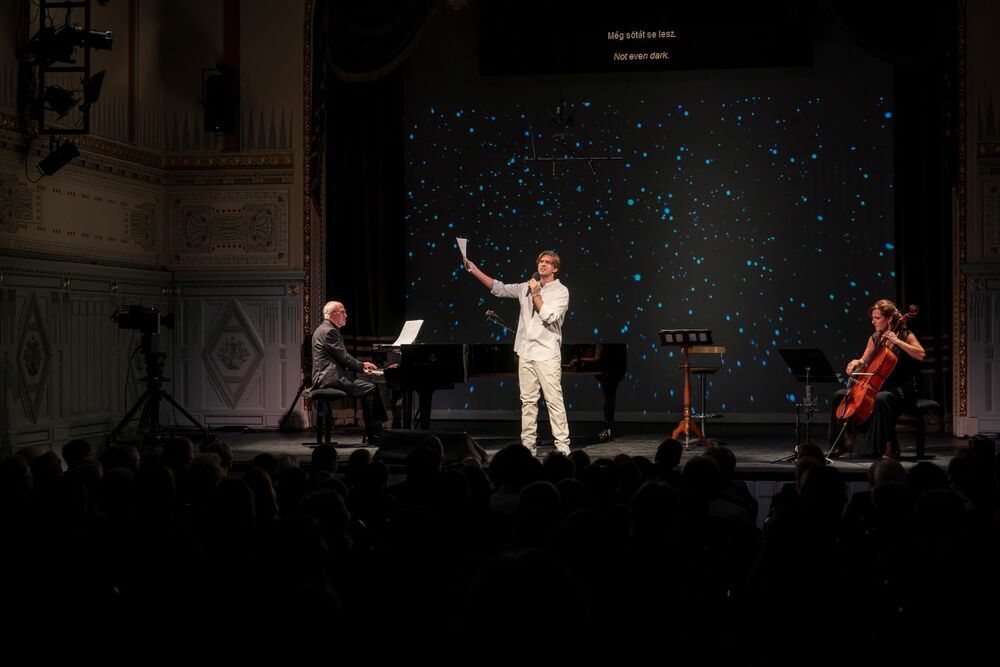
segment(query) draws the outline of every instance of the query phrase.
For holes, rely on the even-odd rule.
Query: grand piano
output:
[[[473,377],[500,377],[517,375],[517,360],[512,344],[417,344],[383,348],[384,359],[376,355],[376,361],[386,366],[384,377],[387,385],[401,389],[403,396],[403,428],[412,428],[412,395],[415,391],[420,398],[419,425],[421,429],[429,429],[433,392],[439,389],[451,389]],[[627,371],[627,343],[592,343],[566,344],[562,345],[562,363],[564,376],[581,375],[600,376],[615,387]]]

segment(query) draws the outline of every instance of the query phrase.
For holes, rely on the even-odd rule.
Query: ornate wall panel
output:
[[[207,425],[239,425],[262,428],[275,428],[296,394],[300,382],[301,290],[303,279],[302,272],[216,271],[201,273],[177,273],[175,277],[183,303],[182,335],[177,351],[183,367],[181,374],[185,408]]]
[[[93,170],[74,166],[66,166],[56,174],[33,183],[26,178],[24,163],[3,152],[0,156],[0,248],[55,257],[61,256],[74,260],[88,259],[143,266],[162,264],[163,251],[160,232],[163,226],[164,190],[160,185],[139,182],[130,177],[116,178],[100,171],[101,167],[108,168],[112,161],[92,162]]]
[[[144,370],[142,356],[131,354],[140,341],[136,332],[119,328],[109,317],[118,306],[133,304],[154,305],[167,311],[171,308],[168,273],[97,266],[64,261],[0,257],[0,452],[31,445],[60,445],[72,438],[85,437],[98,444],[145,389],[139,382]],[[159,341],[163,350],[173,349],[173,333],[165,330]]]
[[[968,300],[969,325],[968,330],[968,397],[969,415],[978,421],[975,431],[996,433],[1000,431],[1000,360],[996,357],[1000,347],[1000,267],[968,266],[964,268],[969,287]]]
[[[265,190],[191,191],[170,193],[170,248],[171,264],[178,266],[288,266],[289,208],[290,191],[286,189]]]

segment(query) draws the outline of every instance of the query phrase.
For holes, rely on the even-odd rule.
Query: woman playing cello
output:
[[[869,418],[856,426],[857,431],[852,449],[855,456],[867,456],[889,458],[898,458],[899,454],[895,431],[896,422],[904,409],[915,401],[917,363],[925,358],[925,351],[915,335],[904,327],[897,326],[902,315],[893,302],[885,299],[876,302],[869,310],[874,331],[861,358],[849,361],[846,370],[848,375],[865,373],[869,364],[882,346],[889,346],[895,353],[897,360],[891,372],[883,382],[874,400],[874,407]],[[849,390],[840,390],[834,397],[834,416],[838,419],[845,419],[839,404]],[[833,450],[832,455],[842,454],[845,448],[839,446]]]

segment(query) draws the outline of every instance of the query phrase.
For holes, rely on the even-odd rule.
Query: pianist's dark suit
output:
[[[340,390],[351,396],[363,399],[363,411],[366,433],[371,444],[376,439],[387,416],[381,397],[373,383],[358,379],[356,374],[364,369],[363,363],[348,353],[339,330],[330,320],[324,319],[314,332],[312,339],[312,389],[332,388]]]

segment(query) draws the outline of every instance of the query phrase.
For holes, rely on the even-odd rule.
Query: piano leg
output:
[[[601,388],[603,403],[603,412],[605,427],[599,434],[599,440],[604,441],[611,441],[614,437],[617,388],[620,382],[620,378],[604,374],[596,376]]]
[[[402,399],[403,411],[402,420],[403,428],[408,430],[412,428],[412,391],[404,388],[403,391],[403,401]]]
[[[419,404],[419,415],[420,419],[419,424],[420,429],[425,430],[430,430],[430,419],[432,404],[433,389],[427,389],[423,390],[418,390]]]

